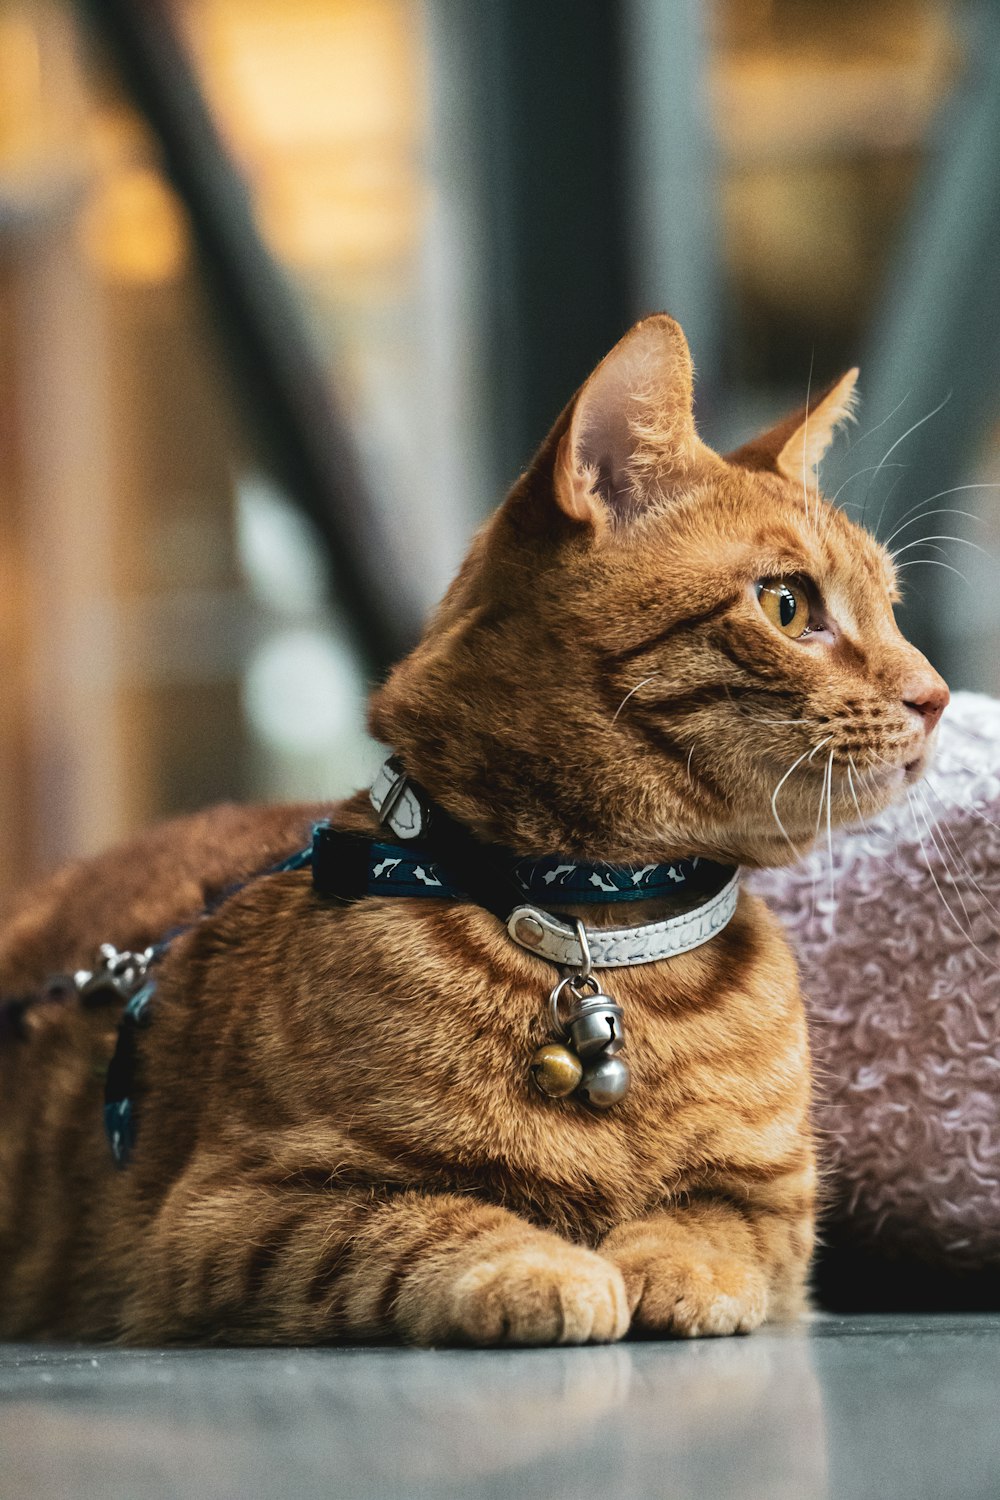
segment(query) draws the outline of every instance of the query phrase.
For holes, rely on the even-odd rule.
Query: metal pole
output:
[[[497,472],[507,484],[518,474],[576,387],[625,330],[632,318],[623,101],[622,0],[491,0],[489,5],[466,8],[465,52],[482,122],[484,203],[489,229],[490,263],[484,281],[492,290],[486,313],[492,351],[493,415]]]
[[[167,173],[187,209],[218,319],[228,342],[253,437],[276,478],[315,525],[327,548],[335,589],[364,662],[378,676],[416,640],[420,616],[411,584],[367,488],[349,424],[340,410],[285,278],[261,239],[246,189],[227,155],[164,0],[78,0],[96,33],[105,41],[136,104],[158,139]]]
[[[990,2],[966,8],[964,73],[942,111],[933,134],[927,171],[903,245],[891,272],[887,299],[873,336],[871,355],[862,364],[865,428],[884,423],[862,459],[842,459],[832,484],[842,484],[858,464],[875,464],[898,441],[890,461],[906,468],[883,470],[867,501],[867,518],[883,535],[888,536],[911,505],[964,483],[989,419],[995,414],[1000,373],[1000,175],[996,155],[1000,132],[1000,11]],[[901,628],[960,686],[963,664],[955,659],[940,613],[917,599],[900,609]],[[909,528],[899,544],[930,532],[954,531],[952,524]],[[846,500],[863,501],[867,482],[861,477],[843,489]],[[958,496],[948,494],[933,504],[970,509]],[[946,597],[945,589],[925,590],[929,599]]]

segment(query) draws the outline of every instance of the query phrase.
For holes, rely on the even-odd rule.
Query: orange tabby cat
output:
[[[793,961],[773,918],[746,892],[726,926],[687,952],[603,974],[624,1012],[632,1087],[608,1110],[543,1095],[532,1081],[531,1058],[552,1037],[546,999],[559,974],[476,902],[368,896],[346,905],[315,892],[307,868],[249,878],[306,843],[314,819],[374,835],[379,820],[363,794],[335,808],[219,809],[158,829],[130,846],[63,871],[26,898],[0,940],[0,988],[18,1032],[0,1047],[0,1332],[7,1336],[270,1342],[379,1337],[483,1344],[609,1341],[627,1333],[697,1335],[739,1332],[801,1308],[813,1237],[816,1188],[806,1031]],[[814,468],[850,404],[855,371],[798,415],[724,460],[700,442],[693,423],[691,359],[678,325],[664,315],[640,322],[597,368],[473,548],[420,644],[374,695],[371,726],[434,800],[483,843],[527,855],[643,865],[697,855],[727,867],[784,862],[825,824],[877,811],[921,771],[948,689],[893,624],[894,574],[886,552],[816,493]],[[100,1106],[121,1006],[36,996],[49,974],[93,966],[100,942],[140,950],[176,928],[137,1040],[135,1151],[123,1170],[111,1161]],[[665,895],[628,909],[636,927],[684,909]],[[615,907],[570,906],[596,939]]]

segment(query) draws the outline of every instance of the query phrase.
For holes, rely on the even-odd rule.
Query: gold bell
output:
[[[530,1070],[537,1088],[546,1096],[552,1098],[562,1098],[571,1094],[579,1084],[583,1075],[583,1067],[579,1058],[568,1047],[555,1043],[550,1043],[539,1048],[532,1057]]]

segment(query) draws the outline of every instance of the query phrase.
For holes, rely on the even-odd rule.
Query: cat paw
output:
[[[682,1337],[722,1336],[752,1331],[764,1322],[768,1313],[768,1290],[764,1275],[757,1267],[723,1254],[688,1255],[666,1251],[658,1254],[642,1253],[615,1257],[625,1280],[632,1317],[632,1331],[648,1336],[667,1335]]]
[[[397,1310],[409,1336],[419,1343],[459,1342],[481,1346],[607,1343],[621,1339],[629,1327],[629,1311],[624,1280],[618,1268],[597,1254],[570,1245],[502,1250],[469,1266],[437,1297],[426,1298],[408,1319],[402,1306]]]

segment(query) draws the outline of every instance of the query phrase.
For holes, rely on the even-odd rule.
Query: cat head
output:
[[[827,828],[877,813],[922,773],[949,690],[920,653],[901,636],[892,613],[898,593],[892,559],[874,539],[818,494],[815,468],[852,404],[856,371],[748,445],[722,458],[699,440],[692,416],[692,361],[681,328],[664,314],[638,323],[601,363],[560,417],[531,467],[479,535],[420,643],[372,698],[371,729],[443,805],[481,837],[528,855],[556,852],[580,858],[640,863],[696,853],[749,866],[785,863]]]

